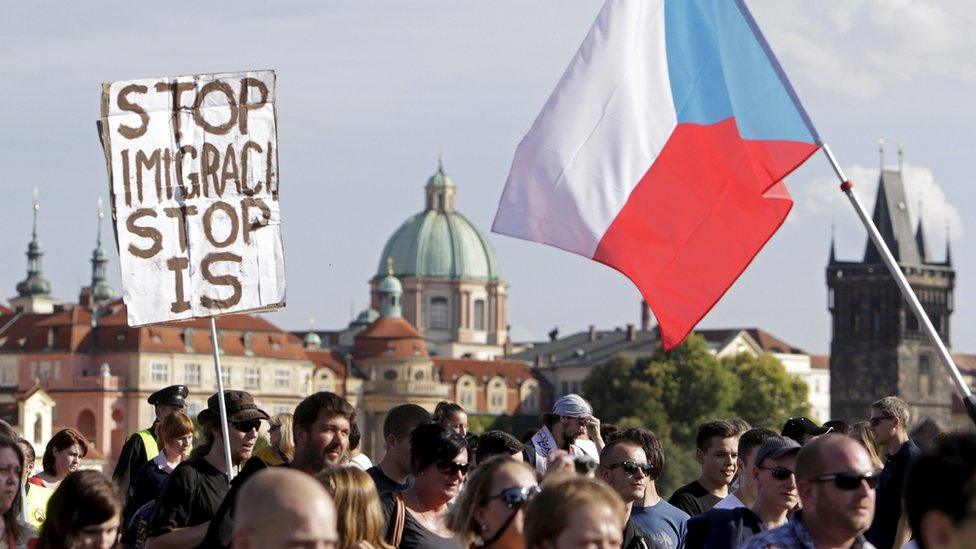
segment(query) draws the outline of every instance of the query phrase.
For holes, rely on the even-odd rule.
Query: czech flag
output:
[[[665,350],[677,346],[728,289],[784,221],[793,203],[782,180],[820,147],[819,137],[748,9],[741,0],[608,0],[552,95],[518,147],[492,228],[494,232],[551,245],[607,264],[632,279],[655,314]]]

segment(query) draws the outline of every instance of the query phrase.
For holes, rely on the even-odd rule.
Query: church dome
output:
[[[407,219],[390,238],[384,247],[376,273],[377,278],[381,279],[388,274],[388,259],[392,259],[398,277],[499,280],[501,276],[496,254],[487,237],[462,215],[454,210],[455,184],[444,171],[442,164],[435,174],[429,178],[425,190],[427,197],[427,206],[425,210]]]

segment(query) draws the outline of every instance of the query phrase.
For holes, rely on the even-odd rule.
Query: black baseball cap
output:
[[[822,427],[808,418],[804,417],[795,417],[787,420],[782,429],[781,435],[800,442],[804,436],[817,436],[825,434],[832,431],[832,427]]]

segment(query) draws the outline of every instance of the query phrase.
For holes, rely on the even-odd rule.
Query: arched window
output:
[[[85,436],[89,443],[94,444],[96,440],[96,419],[94,413],[89,410],[83,410],[79,415],[77,423],[77,428],[80,433]]]
[[[476,411],[476,396],[475,392],[476,386],[474,379],[470,376],[463,376],[456,382],[456,400],[462,407],[469,411]]]
[[[539,407],[540,397],[540,388],[538,382],[532,378],[522,383],[519,389],[520,407],[520,413],[525,414],[536,414],[540,413]]]
[[[449,328],[448,323],[448,300],[443,297],[434,297],[430,303],[430,313],[428,319],[428,328],[436,330],[446,330]]]
[[[330,369],[323,367],[318,370],[315,375],[315,391],[319,392],[320,391],[335,392],[335,384],[336,378],[334,374]]]
[[[473,322],[475,330],[483,331],[485,328],[485,304],[484,300],[479,299],[475,300],[473,308],[474,322]]]
[[[501,414],[507,412],[507,385],[503,379],[496,377],[489,382],[487,389],[488,414]]]

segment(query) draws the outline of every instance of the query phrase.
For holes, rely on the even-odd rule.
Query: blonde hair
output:
[[[557,539],[568,525],[570,516],[574,510],[582,507],[603,505],[610,509],[618,521],[619,530],[623,531],[627,518],[626,507],[620,496],[607,485],[601,482],[587,477],[573,476],[565,476],[544,484],[542,492],[528,504],[524,519],[525,527],[524,531],[525,547],[529,549],[544,547]]]
[[[341,466],[323,471],[316,477],[332,496],[337,510],[337,527],[339,538],[338,549],[348,549],[360,541],[365,541],[378,549],[394,549],[384,539],[384,531],[385,521],[374,481],[367,473],[355,466]]]
[[[294,453],[293,414],[285,412],[277,414],[272,418],[272,426],[277,425],[281,434],[280,442],[277,447],[287,458],[288,462],[294,459]]]
[[[869,427],[869,422],[863,421],[852,424],[849,434],[849,436],[860,443],[866,450],[874,468],[879,469],[883,468],[883,463],[880,457],[881,453],[881,449]]]
[[[524,462],[517,461],[507,456],[494,456],[479,465],[472,475],[467,478],[465,485],[450,513],[450,529],[456,533],[460,539],[462,546],[466,547],[472,544],[480,533],[474,515],[477,508],[485,505],[490,493],[493,482],[501,470],[508,467],[515,468],[522,468],[534,475],[534,470]]]

